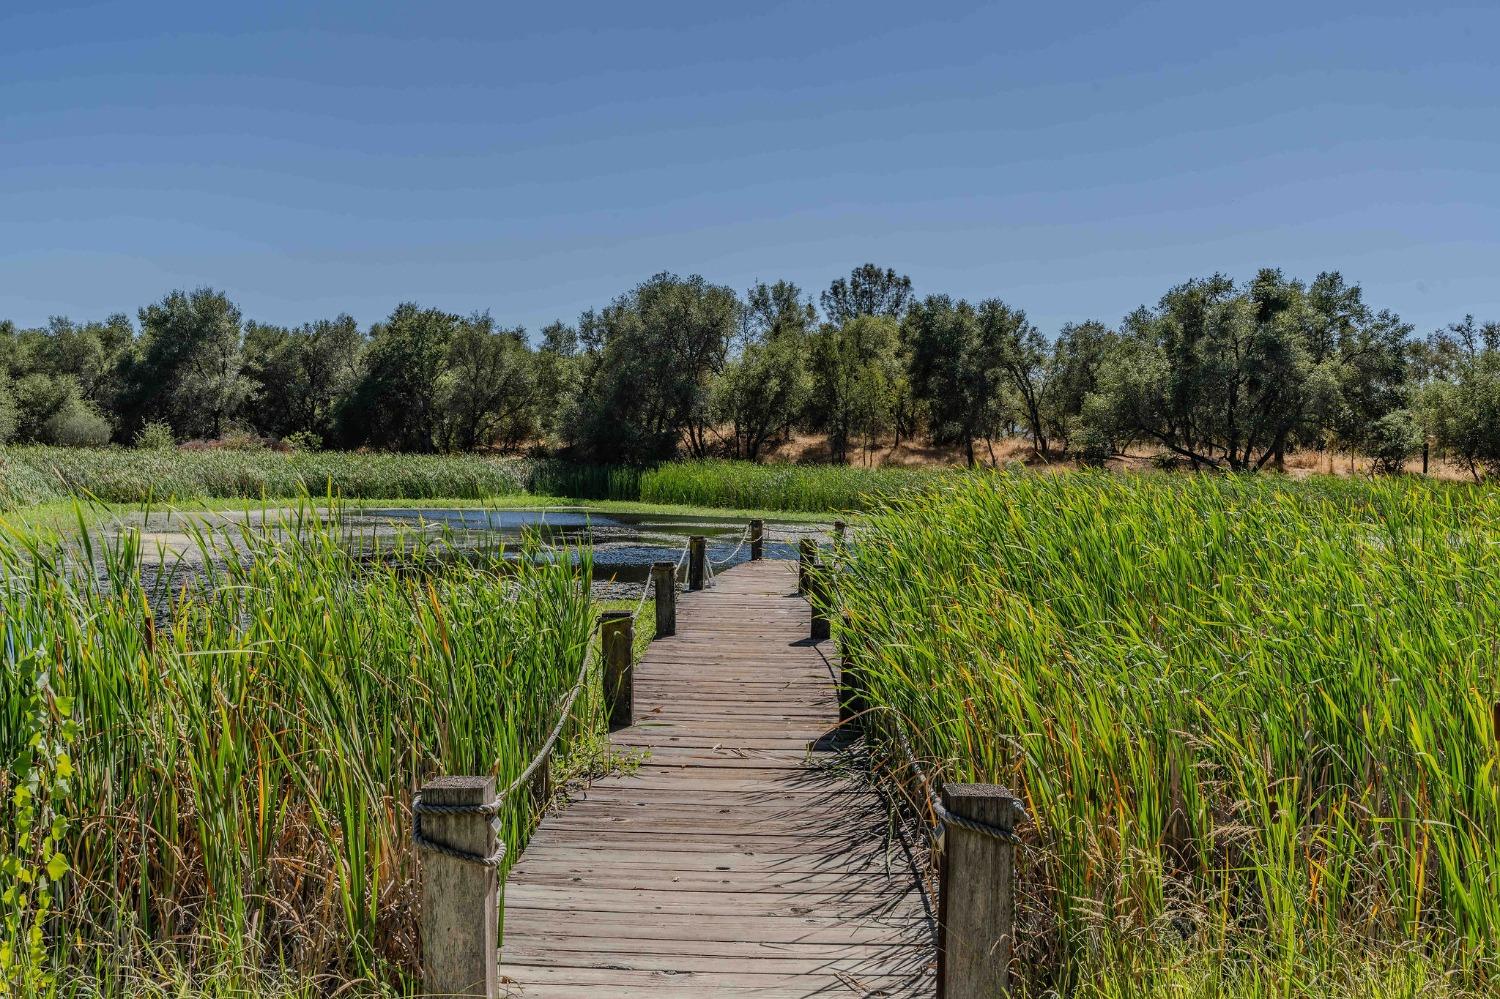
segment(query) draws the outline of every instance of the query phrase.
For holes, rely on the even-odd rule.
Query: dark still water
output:
[[[459,547],[489,545],[500,539],[509,547],[518,546],[527,533],[537,536],[544,544],[562,549],[592,546],[595,582],[599,584],[641,584],[648,578],[650,565],[656,561],[678,561],[691,535],[706,536],[709,557],[716,572],[748,560],[747,521],[720,517],[609,513],[582,508],[519,510],[453,509],[449,508],[403,509],[366,509],[345,518],[354,530],[402,527],[437,532]],[[826,536],[829,525],[766,521],[764,551],[767,558],[797,558],[797,540],[805,536]]]

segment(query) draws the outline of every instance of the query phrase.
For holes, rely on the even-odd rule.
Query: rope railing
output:
[[[710,558],[707,560],[711,566],[721,566],[730,564],[748,542],[750,538],[750,529],[748,525],[742,530],[737,546],[724,558],[717,560]]]
[[[504,841],[499,839],[495,853],[484,855],[459,849],[426,837],[422,832],[421,815],[452,815],[459,814],[482,815],[494,822],[510,796],[533,779],[542,767],[549,764],[551,755],[572,712],[573,707],[587,680],[590,668],[596,657],[594,644],[590,641],[574,683],[567,694],[556,721],[544,742],[523,771],[490,801],[478,804],[426,804],[419,792],[412,797],[412,835],[414,844],[419,848],[486,867],[498,867],[504,860],[506,849]],[[651,593],[651,582],[649,578],[642,585],[642,592],[630,616],[633,623],[639,618]],[[687,557],[689,545],[685,543],[676,565],[677,574]]]
[[[1019,838],[1013,830],[989,824],[953,813],[943,805],[935,782],[922,767],[911,747],[903,719],[893,708],[886,708],[896,719],[897,741],[904,755],[909,770],[923,790],[927,806],[933,820],[928,827],[928,835],[935,845],[941,843],[945,828],[952,826],[957,826],[990,838],[1013,844],[1020,843]]]

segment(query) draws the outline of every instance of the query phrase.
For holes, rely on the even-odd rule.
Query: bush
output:
[[[146,423],[136,435],[133,442],[135,447],[142,450],[171,450],[176,444],[171,426],[165,422],[155,421]]]
[[[287,449],[294,452],[319,451],[323,450],[323,440],[321,436],[309,430],[299,430],[283,438],[282,443]]]
[[[1115,452],[1113,442],[1107,430],[1095,423],[1077,420],[1069,435],[1071,448],[1076,454],[1081,464],[1092,467],[1102,467]]]
[[[101,447],[109,442],[112,432],[110,423],[93,403],[75,397],[69,400],[43,423],[40,436],[45,443],[68,447]]]
[[[1422,429],[1412,412],[1406,409],[1399,409],[1387,414],[1376,421],[1371,428],[1368,447],[1375,471],[1380,474],[1398,474],[1403,471],[1407,461],[1421,449],[1424,437]]]

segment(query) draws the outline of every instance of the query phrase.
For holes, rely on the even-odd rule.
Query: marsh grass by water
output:
[[[139,537],[126,533],[108,543],[47,541],[12,530],[0,545],[0,613],[5,661],[0,676],[0,875],[11,975],[18,975],[26,936],[35,927],[71,989],[113,994],[235,973],[293,992],[319,980],[399,987],[414,960],[414,866],[408,829],[410,793],[437,773],[494,774],[502,786],[523,768],[549,727],[583,660],[595,609],[578,568],[567,561],[444,559],[440,544],[421,537],[405,538],[402,557],[380,560],[346,546],[339,524],[302,509],[270,529],[246,527],[231,541],[203,536],[205,583],[177,593],[165,624],[153,620]],[[565,732],[557,775],[597,764],[599,709],[592,684]],[[515,851],[531,829],[535,803],[521,793],[501,813],[503,836]],[[54,845],[21,829],[61,829]]]
[[[859,511],[964,473],[946,469],[861,468],[827,465],[765,465],[728,461],[672,462],[649,468],[583,465],[554,461],[457,455],[239,450],[148,450],[21,446],[0,448],[0,509],[11,509],[76,498],[111,503],[181,504],[196,500],[248,499],[257,501],[303,497],[411,501],[424,499],[483,500],[535,496],[726,509],[823,513]]]
[[[838,577],[839,599],[852,616],[848,638],[877,705],[869,721],[887,739],[900,718],[922,754],[951,779],[999,782],[1019,790],[1032,817],[1022,854],[1018,968],[1028,993],[1114,996],[1491,995],[1500,969],[1500,666],[1500,492],[1413,482],[1299,484],[1264,478],[1017,474],[964,479],[941,491],[902,500],[873,517]]]

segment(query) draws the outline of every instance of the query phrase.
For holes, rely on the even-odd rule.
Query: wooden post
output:
[[[552,787],[550,767],[551,759],[550,751],[546,760],[540,764],[531,779],[529,788],[534,810],[538,816],[544,814],[551,797]]]
[[[655,606],[655,631],[653,640],[675,635],[676,621],[676,602],[677,568],[675,562],[660,561],[652,563],[651,576]]]
[[[609,728],[613,730],[633,724],[633,618],[630,611],[605,611],[599,618],[603,673],[604,696]]]
[[[749,522],[749,533],[750,557],[752,561],[762,560],[763,556],[764,521],[760,519],[754,519]]]
[[[938,981],[938,999],[992,999],[1006,994],[1008,970],[1013,948],[1014,916],[1014,844],[950,824],[945,831],[940,871]],[[954,814],[1012,832],[1025,815],[1022,803],[1003,786],[983,784],[947,784],[942,790],[942,805]]]
[[[799,542],[799,563],[798,592],[806,594],[808,586],[808,568],[817,558],[817,542],[811,538],[802,538]]]
[[[498,994],[499,919],[497,869],[430,850],[419,851],[422,889],[420,920],[421,960],[424,991],[432,995],[494,999]],[[490,816],[478,813],[420,815],[422,835],[429,840],[482,857],[492,857],[497,849],[497,832]],[[492,777],[456,776],[436,778],[423,786],[421,796],[424,805],[482,806],[492,801],[497,790]]]
[[[841,724],[846,724],[857,718],[866,710],[863,696],[862,683],[851,652],[854,644],[851,615],[846,610],[841,616],[841,657],[838,689]]]
[[[706,577],[706,536],[691,536],[689,547],[689,570],[688,589],[694,591],[700,591],[704,589]]]
[[[833,546],[835,551],[841,554],[844,549],[846,529],[846,525],[844,521],[840,520],[833,521]]]
[[[810,637],[815,641],[824,641],[830,638],[830,622],[828,616],[829,589],[824,565],[820,562],[815,562],[808,567],[807,596],[811,611]]]

